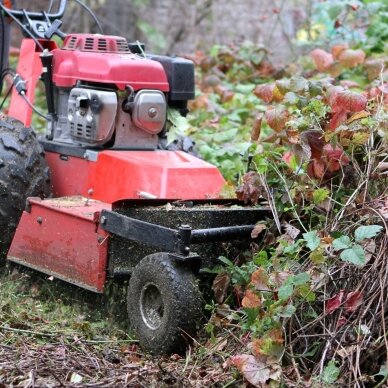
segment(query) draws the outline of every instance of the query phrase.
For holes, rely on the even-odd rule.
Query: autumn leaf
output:
[[[230,280],[230,276],[226,273],[218,273],[216,277],[213,282],[212,288],[216,302],[219,304],[221,304],[225,301],[230,284],[231,278]]]
[[[264,114],[260,113],[258,114],[257,114],[254,120],[254,121],[251,133],[251,139],[252,141],[256,141],[258,140],[260,136],[262,123],[263,115]]]
[[[335,78],[339,76],[341,73],[343,69],[340,63],[336,61],[334,61],[327,67],[326,72],[330,74],[331,76]]]
[[[329,172],[334,172],[340,170],[341,166],[348,165],[349,163],[349,159],[344,152],[342,148],[338,145],[334,147],[330,144],[328,144],[323,147],[322,158]]]
[[[326,167],[324,162],[318,159],[313,159],[309,164],[307,170],[307,174],[312,178],[323,179],[324,175],[325,175]]]
[[[259,176],[256,172],[250,171],[243,176],[243,181],[241,185],[236,189],[236,195],[239,200],[245,203],[250,203],[257,204],[263,192],[263,187]]]
[[[257,238],[262,231],[266,229],[266,225],[262,223],[257,223],[251,233],[251,237],[253,238]]]
[[[331,52],[334,59],[338,59],[340,54],[346,49],[348,48],[348,45],[346,44],[336,44],[338,45],[333,45],[331,48]]]
[[[326,302],[325,307],[326,313],[330,314],[337,310],[341,305],[343,302],[344,296],[344,292],[342,289],[340,292],[328,300]]]
[[[332,116],[330,120],[328,125],[329,129],[333,131],[341,125],[345,124],[347,121],[347,111],[343,110],[339,110],[341,111],[335,111]]]
[[[253,355],[243,354],[239,354],[231,358],[232,365],[233,363],[248,382],[257,387],[261,385],[261,384],[265,384],[270,377],[270,368],[266,366],[263,362],[258,361]]]
[[[268,285],[269,283],[269,277],[267,273],[263,268],[260,268],[254,272],[251,276],[251,282],[250,284],[258,291],[269,291],[270,289]]]
[[[331,86],[327,88],[326,95],[326,100],[328,104],[329,104],[332,108],[335,102],[335,98],[337,97],[337,94],[343,91],[344,91],[344,89],[343,87],[339,85],[334,85],[336,86]]]
[[[248,289],[245,294],[244,298],[243,298],[241,303],[242,307],[247,308],[258,308],[262,305],[260,297],[257,294],[257,293],[252,290],[250,290]]]
[[[277,132],[279,132],[284,128],[289,116],[288,112],[284,107],[278,106],[280,107],[273,108],[266,111],[265,116],[267,122],[270,127]]]
[[[362,110],[362,111],[354,113],[347,121],[346,124],[348,124],[348,125],[357,120],[359,120],[370,116],[370,113],[364,110]]]
[[[333,55],[321,49],[314,49],[310,54],[311,58],[312,58],[314,63],[317,70],[324,73],[333,62]]]
[[[344,50],[339,54],[338,59],[341,65],[347,68],[352,68],[364,63],[365,59],[365,53],[363,50],[359,49],[357,50],[347,49],[345,50]]]
[[[354,292],[349,292],[346,297],[345,306],[345,311],[348,312],[353,312],[355,311],[362,305],[363,301],[363,292],[361,291],[352,291]]]
[[[366,109],[367,102],[367,98],[362,94],[346,90],[338,92],[335,96],[330,104],[333,110],[337,112],[341,111],[352,112],[358,112]]]
[[[253,92],[256,96],[264,101],[264,102],[269,103],[273,100],[274,94],[275,84],[271,83],[267,84],[257,85]]]
[[[370,59],[372,60],[367,60],[364,65],[367,73],[368,80],[371,81],[380,76],[381,73],[384,67],[384,61],[381,59]]]

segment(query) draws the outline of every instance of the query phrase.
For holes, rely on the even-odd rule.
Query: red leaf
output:
[[[337,146],[334,147],[330,144],[328,144],[323,147],[322,158],[326,165],[328,171],[333,172],[340,170],[341,166],[349,164],[349,159],[346,155],[341,147]]]
[[[346,294],[344,290],[341,290],[338,294],[326,301],[326,311],[329,315],[342,306],[346,307],[345,308],[345,312],[349,313],[355,311],[362,305],[363,301],[363,291],[353,291]],[[346,321],[344,317],[341,318]]]
[[[365,109],[367,104],[367,98],[362,94],[346,90],[337,93],[333,99],[332,103],[330,104],[333,110],[337,112],[342,111],[353,112],[357,112],[361,111]]]
[[[293,157],[295,156],[295,154],[289,151],[288,151],[283,154],[282,159],[286,164],[290,165]]]
[[[275,84],[271,83],[269,84],[257,85],[253,92],[257,97],[262,99],[264,102],[269,103],[273,100],[274,96],[274,94]]]
[[[338,44],[331,47],[331,52],[333,56],[333,58],[337,60],[339,57],[339,56],[344,50],[348,48],[348,45],[346,44]]]
[[[332,106],[333,106],[335,99],[337,96],[337,94],[345,90],[344,89],[342,86],[337,85],[335,86],[331,86],[327,89],[326,94],[326,99],[329,105]]]
[[[322,133],[317,131],[311,130],[307,131],[304,131],[302,134],[303,140],[308,143],[311,149],[311,158],[320,158],[322,154],[322,150],[324,146],[324,142]]]
[[[344,292],[342,289],[338,294],[326,301],[326,313],[330,314],[332,313],[340,307],[343,301],[344,293]]]
[[[257,387],[265,384],[270,377],[270,370],[264,363],[257,360],[254,356],[246,354],[239,354],[231,358],[231,362],[235,365],[242,375],[253,385]]]
[[[329,129],[334,130],[341,125],[346,123],[347,121],[347,112],[345,111],[337,111],[339,112],[334,112],[334,113],[329,123]]]
[[[318,71],[322,72],[326,71],[333,62],[333,55],[321,49],[314,49],[310,54],[310,55],[313,60],[316,67]]]
[[[285,108],[281,107],[276,107],[278,108],[273,108],[266,111],[265,116],[267,122],[270,127],[277,132],[279,132],[284,128],[289,116],[288,112]]]
[[[324,162],[319,159],[314,159],[309,163],[307,171],[308,175],[312,178],[322,179],[324,177],[326,169]]]
[[[262,303],[260,297],[253,291],[248,289],[245,294],[244,298],[243,298],[241,303],[242,307],[247,308],[257,308],[261,307]]]
[[[346,49],[341,52],[338,57],[339,61],[343,66],[348,68],[352,68],[364,63],[365,59],[365,53],[363,50],[359,49],[358,50]]]
[[[363,292],[361,291],[354,291],[349,293],[348,292],[345,304],[345,311],[348,312],[353,312],[355,311],[362,305],[363,301]]]

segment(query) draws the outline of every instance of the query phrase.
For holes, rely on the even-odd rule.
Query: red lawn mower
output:
[[[66,0],[59,0],[57,13],[35,12],[7,8],[2,4],[2,81],[7,73],[14,79],[8,115],[0,120],[0,254],[8,260],[29,267],[97,293],[102,293],[108,278],[129,277],[127,302],[129,321],[143,348],[155,354],[178,352],[185,349],[189,337],[194,336],[202,313],[202,298],[197,285],[197,276],[203,266],[211,266],[222,247],[221,241],[232,241],[249,237],[255,223],[267,214],[267,209],[236,206],[233,200],[221,200],[218,196],[224,180],[217,168],[189,153],[192,144],[186,139],[172,146],[166,145],[166,111],[173,108],[185,116],[189,99],[194,99],[194,67],[192,62],[181,58],[145,54],[142,44],[130,44],[122,37],[97,34],[64,34],[60,29],[66,6]],[[22,42],[16,71],[7,68],[6,20],[11,19],[20,26],[25,36]],[[36,86],[40,79],[44,83],[48,112],[43,115],[47,123],[45,135],[40,139],[30,127],[33,112],[43,114],[34,105]],[[55,35],[64,40],[61,47],[51,38]]]

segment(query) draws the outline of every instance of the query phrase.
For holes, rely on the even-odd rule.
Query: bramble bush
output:
[[[198,94],[188,118],[190,135],[194,138],[202,157],[217,165],[228,180],[222,194],[226,197],[233,195],[248,204],[259,205],[264,199],[271,209],[273,218],[257,224],[253,232],[254,237],[262,237],[252,247],[251,260],[238,266],[232,257],[222,257],[213,286],[217,303],[234,309],[227,319],[239,323],[246,346],[245,352],[232,356],[231,361],[249,382],[255,385],[269,383],[276,386],[282,381],[310,385],[314,382],[328,384],[350,384],[356,380],[378,385],[388,377],[384,369],[388,352],[383,339],[387,328],[385,316],[386,278],[379,275],[386,272],[388,202],[387,191],[388,165],[387,90],[387,59],[383,54],[384,33],[375,34],[374,24],[363,30],[365,49],[332,39],[336,43],[328,49],[315,48],[297,62],[283,69],[276,69],[267,59],[265,49],[246,42],[240,45],[217,46],[207,55],[199,53],[193,58],[197,64]],[[379,4],[352,2],[327,2],[336,9],[324,10],[335,17],[333,23],[341,16],[357,21],[378,6],[380,11],[374,21],[380,23],[386,18],[386,10]],[[335,29],[326,37],[345,37],[345,21]],[[379,349],[380,357],[365,351],[372,342],[374,350]],[[356,355],[364,352],[363,357],[357,359]]]

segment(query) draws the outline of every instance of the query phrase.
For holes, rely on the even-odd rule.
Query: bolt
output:
[[[107,220],[105,216],[102,216],[100,220],[100,222],[102,225],[106,224]]]
[[[151,108],[148,110],[148,114],[150,118],[154,118],[156,117],[158,113],[157,109],[153,108]]]
[[[37,217],[37,222],[38,224],[42,224],[43,220],[42,217]]]

